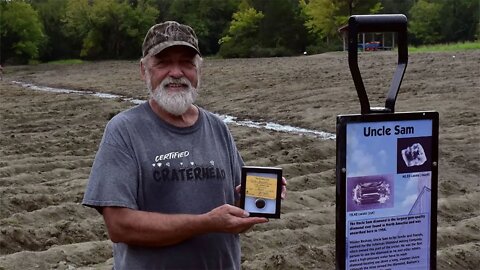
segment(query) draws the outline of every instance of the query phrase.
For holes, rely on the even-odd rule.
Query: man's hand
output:
[[[249,213],[243,209],[227,204],[225,204],[212,210],[206,214],[208,219],[211,223],[212,231],[217,231],[229,233],[240,233],[244,232],[249,229],[256,224],[268,222],[268,219],[260,217],[248,217]]]

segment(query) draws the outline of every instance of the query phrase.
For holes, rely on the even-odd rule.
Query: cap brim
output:
[[[155,46],[150,49],[147,55],[151,55],[151,56],[155,55],[159,53],[165,49],[174,46],[185,46],[190,48],[197,52],[197,54],[201,55],[201,54],[197,48],[191,44],[187,42],[183,41],[165,41],[167,42],[162,42],[162,43]]]

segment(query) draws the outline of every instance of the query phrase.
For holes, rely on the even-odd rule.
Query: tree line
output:
[[[175,20],[192,26],[198,35],[200,48],[204,55],[217,55],[221,57],[263,57],[299,55],[304,52],[317,53],[342,49],[342,40],[338,29],[346,24],[350,15],[359,14],[389,14],[400,13],[408,16],[409,42],[415,45],[469,41],[479,40],[479,0],[0,0],[0,63],[26,63],[31,60],[46,61],[74,58],[95,60],[102,59],[132,59],[140,57],[141,47],[145,33],[155,23],[167,20]]]

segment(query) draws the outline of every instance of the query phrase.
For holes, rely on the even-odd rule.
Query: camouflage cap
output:
[[[181,45],[190,47],[194,49],[200,55],[200,51],[198,45],[198,40],[196,35],[194,31],[190,26],[186,25],[173,21],[168,21],[152,26],[146,34],[142,47],[143,58],[144,57],[149,54],[154,55],[159,53],[163,50],[169,47],[177,45]]]

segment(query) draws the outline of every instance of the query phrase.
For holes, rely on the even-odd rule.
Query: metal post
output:
[[[360,102],[362,114],[379,113],[394,113],[396,99],[407,66],[408,58],[407,33],[407,19],[405,15],[399,14],[391,15],[355,15],[350,17],[348,26],[349,60],[349,65]],[[366,32],[394,32],[398,33],[398,62],[387,97],[384,108],[371,108],[358,65],[358,50],[357,46],[358,42],[357,37],[358,33],[364,33]]]

